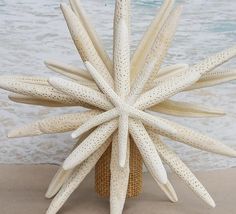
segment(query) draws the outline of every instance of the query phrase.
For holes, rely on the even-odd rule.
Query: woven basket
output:
[[[140,153],[132,139],[129,140],[131,140],[130,145],[130,170],[129,183],[127,193],[127,197],[133,197],[137,196],[141,193],[142,189],[142,159]],[[98,195],[102,197],[109,197],[110,193],[110,176],[111,178],[110,172],[111,150],[111,144],[106,151],[97,163],[95,169],[95,189]]]

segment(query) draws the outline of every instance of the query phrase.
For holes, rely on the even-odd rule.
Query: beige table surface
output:
[[[181,214],[236,214],[236,167],[235,169],[219,170],[208,172],[200,172],[196,173],[198,177],[207,188],[218,206],[214,209],[210,208],[200,200],[174,175],[170,175],[170,180],[174,185],[179,198],[179,202],[174,204],[168,201],[165,196],[155,184],[148,174],[144,174],[144,190],[140,197],[133,199],[128,199],[124,209],[124,214]],[[45,165],[0,165],[0,214],[44,214],[50,202],[51,201],[43,197],[51,178],[57,170],[57,166]],[[107,199],[98,198],[94,191],[93,174],[90,174],[61,210],[58,214],[75,214],[79,213],[86,214],[109,214],[109,203]]]

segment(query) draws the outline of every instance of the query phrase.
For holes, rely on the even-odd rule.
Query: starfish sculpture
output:
[[[113,62],[109,58],[78,0],[70,0],[71,8],[63,3],[61,7],[74,43],[78,50],[87,70],[77,68],[53,61],[47,61],[46,65],[51,69],[71,79],[71,80],[56,77],[2,76],[0,82],[0,87],[14,93],[8,96],[13,101],[22,103],[54,107],[73,106],[80,106],[91,109],[78,113],[61,115],[37,121],[9,132],[8,137],[21,137],[72,131],[72,138],[77,139],[77,144],[53,179],[46,194],[48,198],[55,196],[46,214],[55,214],[92,169],[111,143],[112,144],[111,167],[110,205],[112,214],[122,213],[126,197],[129,174],[130,137],[132,137],[143,158],[144,163],[156,182],[172,202],[178,201],[175,191],[167,177],[162,160],[202,199],[211,206],[215,208],[215,203],[207,191],[189,169],[169,147],[161,141],[161,135],[199,149],[227,156],[236,157],[236,151],[230,148],[216,140],[188,128],[152,114],[151,111],[178,116],[201,117],[219,116],[225,114],[220,110],[208,107],[170,100],[169,98],[178,93],[184,91],[211,86],[236,79],[236,70],[213,70],[236,55],[236,47],[233,47],[212,56],[191,67],[186,64],[179,64],[160,68],[172,39],[183,7],[178,6],[173,9],[174,0],[165,0],[159,12],[150,25],[130,61],[130,0],[116,0],[114,22],[114,35]]]

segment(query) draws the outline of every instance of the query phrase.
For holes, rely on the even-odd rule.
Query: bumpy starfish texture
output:
[[[61,7],[74,43],[85,65],[86,70],[52,60],[45,61],[48,68],[70,79],[71,80],[55,77],[2,76],[0,80],[0,87],[11,92],[9,99],[16,102],[28,104],[54,107],[75,106],[81,106],[90,109],[83,112],[60,115],[34,122],[9,132],[8,137],[20,137],[67,132],[72,131],[72,136],[77,142],[71,153],[60,168],[51,183],[46,194],[47,198],[54,198],[46,214],[56,214],[69,197],[95,165],[111,143],[112,145],[111,163],[110,206],[110,213],[115,214],[122,213],[126,197],[129,175],[130,139],[134,141],[141,154],[146,167],[158,185],[172,202],[177,202],[178,198],[173,187],[168,179],[162,160],[202,199],[213,208],[215,203],[207,191],[200,182],[174,152],[162,141],[161,136],[207,151],[236,158],[236,152],[232,149],[212,138],[151,113],[156,112],[177,116],[192,117],[208,117],[225,115],[222,110],[197,104],[169,100],[172,96],[180,92],[212,86],[236,79],[236,70],[214,70],[219,66],[236,55],[236,46],[214,55],[192,66],[185,64],[179,64],[161,67],[175,32],[181,12],[181,5],[174,8],[174,0],[165,0],[158,13],[148,28],[132,57],[130,57],[130,0],[116,0],[114,20],[114,33],[113,60],[110,59],[79,1],[70,0],[71,7],[64,4]]]

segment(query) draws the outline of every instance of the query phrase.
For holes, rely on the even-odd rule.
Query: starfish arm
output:
[[[144,93],[139,97],[134,105],[135,108],[142,109],[146,109],[158,104],[181,91],[186,87],[192,85],[192,83],[197,81],[200,77],[198,73],[189,73],[185,70],[180,71],[177,76],[172,76],[160,82],[152,89]]]
[[[58,192],[67,179],[71,176],[74,170],[73,169],[65,171],[62,167],[60,167],[51,181],[47,190],[45,197],[49,199],[55,196]]]
[[[152,47],[146,58],[145,63],[143,69],[139,73],[133,84],[131,88],[130,96],[131,102],[135,102],[138,97],[142,92],[147,82],[152,82],[153,79],[156,78],[158,72],[165,56],[167,52],[169,46],[173,38],[177,25],[182,9],[181,5],[172,12],[166,23],[158,35],[152,46]]]
[[[202,105],[184,102],[182,102],[171,100],[167,100],[157,104],[159,105],[152,106],[149,110],[165,114],[177,116],[186,117],[214,117],[221,116],[225,115],[225,112],[223,110],[211,107],[207,107]]]
[[[15,79],[9,80],[11,79],[2,77],[0,81],[0,88],[14,93],[18,93],[24,95],[31,96],[35,98],[43,99],[57,102],[65,104],[73,104],[75,103],[74,99],[62,93],[54,88],[50,86],[41,85],[37,85],[29,83],[25,83],[21,81]],[[77,101],[77,105],[85,106],[89,106],[84,103],[85,102]]]
[[[47,214],[56,214],[73,192],[77,189],[80,184],[92,169],[110,144],[110,141],[108,140],[96,151],[84,161],[81,165],[77,167],[69,178],[64,184],[56,196],[52,201],[46,213]]]
[[[172,126],[168,124],[170,123],[166,120],[158,117],[159,116],[154,116],[145,112],[138,110],[134,108],[130,108],[129,113],[130,117],[132,117],[138,120],[140,120],[145,124],[153,127],[160,132],[166,132],[174,135],[176,133],[176,129]]]
[[[128,184],[129,182],[129,156],[130,154],[129,149],[130,143],[128,138],[126,141],[128,151],[125,154],[126,158],[125,159],[125,163],[123,167],[120,167],[119,162],[119,153],[120,155],[118,140],[118,136],[117,131],[113,136],[112,148],[111,161],[110,168],[111,172],[110,191],[110,213],[113,214],[121,214],[124,206],[127,193]]]
[[[137,77],[131,87],[130,92],[127,99],[129,103],[129,104],[133,104],[138,98],[142,92],[146,83],[149,78],[151,73],[154,69],[155,65],[155,61],[153,60],[145,64],[144,67],[141,71],[137,76]]]
[[[47,67],[53,71],[54,71],[61,74],[70,74],[81,77],[88,80],[92,80],[91,76],[90,75],[86,70],[72,66],[73,65],[68,65],[55,60],[47,60],[44,62]]]
[[[168,179],[167,180],[167,175],[165,169],[152,141],[144,127],[142,123],[138,121],[131,119],[129,121],[129,129],[130,133],[142,156],[142,157],[153,176],[155,180],[162,184],[166,184]]]
[[[119,118],[118,135],[119,154],[119,163],[121,167],[124,167],[126,162],[126,156],[127,150],[128,144],[127,146],[128,134],[128,125],[129,119],[127,114],[122,114]]]
[[[236,54],[236,46],[231,48],[230,48],[214,55],[193,66],[188,70],[184,70],[181,72],[176,73],[178,74],[172,76],[161,82],[154,88],[142,94],[140,98],[136,101],[135,106],[137,108],[145,109],[157,104],[189,87],[199,80],[201,76],[207,72],[212,70],[222,64],[234,57]]]
[[[135,78],[142,68],[145,62],[146,57],[150,50],[154,42],[156,37],[162,28],[172,9],[174,4],[174,0],[165,0],[163,4],[155,17],[152,22],[149,26],[139,44],[132,58],[131,65],[131,78],[135,80]]]
[[[59,62],[51,61],[45,61],[45,63],[47,67],[55,72],[67,77],[73,80],[74,80],[80,84],[83,85],[87,86],[93,89],[98,90],[97,86],[96,85],[93,80],[84,77],[81,71],[88,73],[87,71],[80,69],[74,67],[70,65],[66,65]],[[90,74],[89,76],[91,77]]]
[[[83,61],[91,61],[95,65],[96,69],[100,71],[102,75],[106,82],[113,86],[113,79],[102,60],[99,56],[90,38],[79,17],[77,17],[75,13],[71,10],[71,8],[64,4],[62,4],[61,7],[63,13],[67,23],[72,38],[78,50]]]
[[[159,58],[161,59],[157,59],[157,61],[154,69],[150,76],[149,82],[156,78],[159,72],[161,65],[169,47],[172,41],[177,28],[178,24],[182,11],[182,5],[179,5],[172,11],[163,27],[158,36],[159,37],[158,41],[154,43],[154,51],[151,50],[149,54],[153,56],[150,57],[155,58]],[[161,49],[162,51],[159,50]]]
[[[19,137],[24,137],[40,135],[44,134],[61,133],[70,131],[74,130],[79,126],[86,122],[89,118],[92,118],[102,112],[95,110],[88,110],[90,111],[82,112],[83,113],[66,114],[52,117],[37,121],[31,124],[25,125],[23,127],[17,128],[13,130],[8,133],[8,137],[12,138]]]
[[[62,167],[66,170],[71,169],[80,164],[101,146],[104,144],[104,143],[112,134],[117,128],[118,124],[117,125],[117,120],[112,120],[112,121],[105,123],[101,125],[97,128],[80,144],[68,157],[65,161]]]
[[[61,78],[54,77],[49,79],[49,83],[55,88],[58,90],[63,92],[71,96],[79,101],[85,102],[89,104],[90,105],[95,106],[102,109],[106,109],[107,110],[112,108],[113,107],[112,105],[106,97],[105,95],[98,91],[94,90],[90,88],[71,81],[62,79],[63,78]]]
[[[207,73],[203,75],[202,76],[199,81],[194,84],[186,89],[187,90],[191,90],[208,87],[214,86],[220,84],[231,81],[236,79],[236,69],[228,69],[224,70],[222,69],[218,70],[218,69]]]
[[[173,134],[165,132],[160,133],[160,135],[167,137],[175,141],[181,142],[190,146],[206,151],[214,153],[231,157],[236,157],[236,151],[220,142],[214,139],[191,129],[178,124],[171,121],[165,121],[167,122],[177,130],[176,134],[173,135]],[[154,129],[150,127],[149,125],[150,129]]]
[[[170,167],[193,191],[202,199],[208,204],[213,207],[215,207],[215,203],[212,198],[204,187],[189,169],[180,159],[170,148],[161,141],[158,135],[151,131],[147,131],[155,144],[157,150],[161,157]]]
[[[130,56],[129,39],[129,35],[128,28],[127,26],[124,18],[121,18],[117,25],[115,25],[115,33],[114,40],[115,38],[114,49],[114,65],[115,85],[115,91],[123,100],[129,92],[130,88]]]
[[[214,86],[220,84],[231,81],[236,79],[236,70],[234,69],[218,69],[211,71],[204,74],[201,77],[198,81],[189,87],[184,90],[187,91],[202,88]],[[161,75],[155,80],[147,87],[147,90],[152,88],[165,79],[171,76],[171,75],[175,75],[179,72],[181,72],[181,67],[175,69],[170,72],[170,73],[165,70],[169,68],[167,67],[162,70],[164,70],[163,75]],[[187,66],[187,64],[185,68],[189,68]]]
[[[93,78],[94,78],[94,80],[97,84],[100,89],[112,103],[116,106],[120,106],[122,101],[121,99],[110,86],[99,73],[97,70],[90,62],[86,61],[85,64],[85,65]]]
[[[1,79],[11,81],[15,81],[24,83],[29,84],[33,84],[41,86],[49,86],[48,81],[47,83],[47,78],[39,76],[30,76],[26,75],[28,76],[20,75],[5,75],[1,76]]]
[[[159,70],[159,74],[157,78],[158,79],[164,76],[172,74],[176,72],[177,71],[187,69],[189,68],[189,65],[184,63],[181,63],[177,64],[166,66],[162,68]]]
[[[90,130],[95,127],[100,125],[113,119],[118,116],[119,116],[119,114],[116,108],[114,108],[110,110],[103,113],[99,114],[96,116],[89,118],[87,118],[86,122],[82,125],[76,130],[72,133],[72,138],[75,139],[82,135],[84,133]]]
[[[189,69],[189,65],[185,64],[175,64],[177,65],[168,66],[161,69],[160,70],[159,74],[157,78],[153,79],[153,81],[149,81],[147,85],[146,83],[145,90],[143,91],[147,91],[155,87],[162,82],[167,79],[171,77],[171,76],[175,76],[176,74],[180,73],[184,70],[188,70]]]
[[[115,3],[114,21],[114,26],[117,26],[121,19],[124,19],[127,26],[128,26],[128,30],[130,31],[130,4],[130,0],[116,0]],[[114,27],[114,31],[116,31],[116,27]],[[129,33],[128,38],[130,34],[131,33],[129,31]],[[114,33],[115,35],[115,32]]]
[[[75,102],[73,105],[73,103],[67,104],[69,103],[65,104],[59,102],[53,101],[42,99],[37,98],[30,96],[23,95],[14,93],[11,94],[7,96],[11,101],[19,103],[27,104],[31,105],[35,105],[51,107],[57,107],[72,106],[76,106],[79,104]]]
[[[160,188],[166,195],[170,201],[174,203],[178,201],[178,198],[176,193],[172,185],[169,180],[168,180],[166,184],[162,184],[156,181]]]
[[[227,49],[215,54],[216,55],[211,56],[195,65],[190,68],[189,72],[199,73],[200,75],[201,76],[208,72],[212,71],[214,69],[219,66],[228,61],[232,58],[236,56],[236,46],[234,46],[232,47]]]
[[[146,149],[149,147],[146,141],[150,141],[150,139],[145,130],[145,135],[143,135],[143,130],[138,134],[139,130],[136,130],[136,133],[131,134],[132,136],[137,134],[136,138],[132,137],[135,139],[136,139],[136,145],[138,140],[140,144],[145,144],[139,146],[137,145],[140,151],[142,150],[141,154],[142,154],[144,162],[149,171],[156,182],[160,187],[161,189],[167,196],[172,202],[177,202],[178,200],[177,196],[173,187],[169,181],[168,179],[167,179],[165,184],[162,183],[158,178],[157,172],[155,168],[156,167],[153,167],[152,163],[150,164],[151,161],[150,161],[146,158],[143,157],[146,156],[146,154],[151,154],[154,152],[155,153],[155,151],[156,150],[151,150],[154,148],[150,148],[150,150]],[[154,162],[157,157],[158,157],[158,153],[153,155],[155,155]],[[144,146],[145,146],[146,144],[147,148],[140,148]],[[158,160],[157,163],[158,165],[158,162],[161,160]],[[137,127],[135,128],[139,128],[141,127]],[[150,142],[151,144],[153,143],[151,142]],[[133,128],[132,126],[131,129]],[[134,123],[135,125],[135,122]],[[142,136],[144,137],[141,137]],[[150,155],[147,155],[148,156]]]
[[[97,33],[92,25],[90,20],[88,16],[87,17],[86,12],[82,6],[81,1],[79,0],[70,0],[70,3],[71,7],[75,14],[79,17],[83,24],[94,46],[100,57],[103,61],[107,68],[111,73],[112,69],[112,62],[104,47],[101,40],[97,34]]]
[[[152,169],[149,165],[144,158],[144,162],[146,166],[146,168],[147,168],[154,179],[163,192],[164,192],[171,202],[177,202],[178,200],[178,198],[174,189],[172,185],[168,179],[167,180],[166,184],[164,184],[160,182],[156,179],[156,176]]]
[[[55,196],[61,188],[63,185],[71,175],[74,171],[74,169],[68,170],[64,170],[62,166],[60,166],[57,172],[50,183],[46,193],[45,196],[47,198],[51,198]],[[90,135],[92,131],[89,131],[82,135],[81,137],[73,147],[72,151],[81,143]]]
[[[114,22],[114,40],[113,59],[114,63],[113,67],[115,80],[115,91],[118,96],[124,101],[126,97],[130,90],[130,20],[130,16],[129,12],[130,6],[130,0],[122,1],[118,0],[116,3]],[[126,160],[128,132],[128,115],[125,113],[120,115],[119,119],[118,136],[119,157],[119,163],[121,167],[124,167]]]
[[[231,81],[236,79],[236,70],[234,69],[217,69],[203,74],[197,82],[185,89],[185,91],[187,91],[202,88],[214,86],[220,84]],[[156,79],[152,82],[146,88],[146,90],[151,90],[149,89],[153,88],[165,79],[171,76],[175,75],[183,69],[187,69],[189,65],[181,64],[178,65],[168,66],[161,71],[160,74],[157,79]]]

